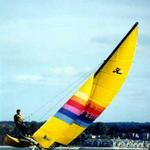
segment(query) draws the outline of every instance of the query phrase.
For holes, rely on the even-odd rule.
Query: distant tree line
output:
[[[91,138],[91,135],[99,136],[101,138],[109,139],[114,138],[118,138],[118,137],[126,139],[125,138],[131,139],[136,138],[138,137],[135,136],[138,135],[140,136],[138,138],[141,139],[144,137],[139,135],[142,135],[145,133],[149,133],[150,135],[150,123],[137,123],[133,122],[127,123],[126,122],[122,123],[107,123],[97,122],[99,123],[94,123],[90,126],[76,139],[70,144],[73,145],[82,145],[83,142],[88,139]],[[4,122],[0,122],[0,145],[4,144],[3,143],[3,139],[6,134],[9,134],[13,136],[18,137],[19,136],[19,132],[16,128],[13,122],[9,121],[2,121]],[[27,127],[30,129],[30,134],[33,134],[36,130],[40,128],[40,126],[45,122],[26,122]]]
[[[73,145],[81,145],[85,142],[83,141],[90,139],[92,135],[94,135],[99,138],[102,139],[110,139],[114,138],[129,139],[134,139],[145,140],[145,134],[147,134],[149,135],[149,139],[148,139],[150,142],[150,124],[149,122],[145,123],[126,122],[116,123],[107,123],[97,122],[99,123],[94,123],[90,126],[76,139],[70,144]],[[138,134],[138,138],[137,136]]]

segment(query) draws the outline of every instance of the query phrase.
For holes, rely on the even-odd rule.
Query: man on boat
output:
[[[28,130],[23,121],[23,117],[21,115],[21,111],[22,110],[18,109],[17,108],[16,113],[14,116],[14,121],[16,125],[16,127],[20,130],[18,131],[22,131],[20,132],[25,136],[29,135],[28,134]]]

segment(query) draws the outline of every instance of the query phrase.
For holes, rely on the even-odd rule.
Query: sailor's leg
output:
[[[20,135],[24,135],[24,137],[27,133],[24,125],[22,124],[17,124],[17,128],[19,129],[20,133]]]
[[[21,126],[23,134],[25,135],[29,135],[29,128],[26,128],[28,127],[24,124],[21,125]]]

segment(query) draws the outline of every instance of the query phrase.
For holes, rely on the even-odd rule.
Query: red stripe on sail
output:
[[[89,107],[85,109],[85,111],[96,116],[97,116],[103,112],[103,110],[99,111],[95,110],[92,108]]]
[[[85,111],[91,114],[92,114],[97,117],[98,116],[103,112],[105,108],[102,107],[95,103],[91,101],[87,104],[87,105],[85,109]]]
[[[77,102],[71,99],[70,99],[66,104],[70,105],[76,108],[81,110],[81,111],[86,107]]]

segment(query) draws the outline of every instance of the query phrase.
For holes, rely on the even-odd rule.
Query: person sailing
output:
[[[23,118],[21,114],[21,110],[19,108],[18,110],[17,108],[16,113],[14,116],[14,121],[17,128],[18,130],[19,128],[19,130],[24,136],[28,136],[29,135],[28,130],[23,121]]]
[[[17,128],[17,130],[18,128],[21,133],[20,135],[22,136],[23,134],[24,139],[25,139],[33,144],[33,146],[37,146],[39,147],[38,142],[37,142],[33,139],[32,138],[30,134],[29,135],[29,130],[25,125],[23,121],[23,118],[21,114],[21,110],[19,108],[18,110],[17,108],[16,113],[14,116],[14,121]],[[32,148],[34,149],[35,147]]]

